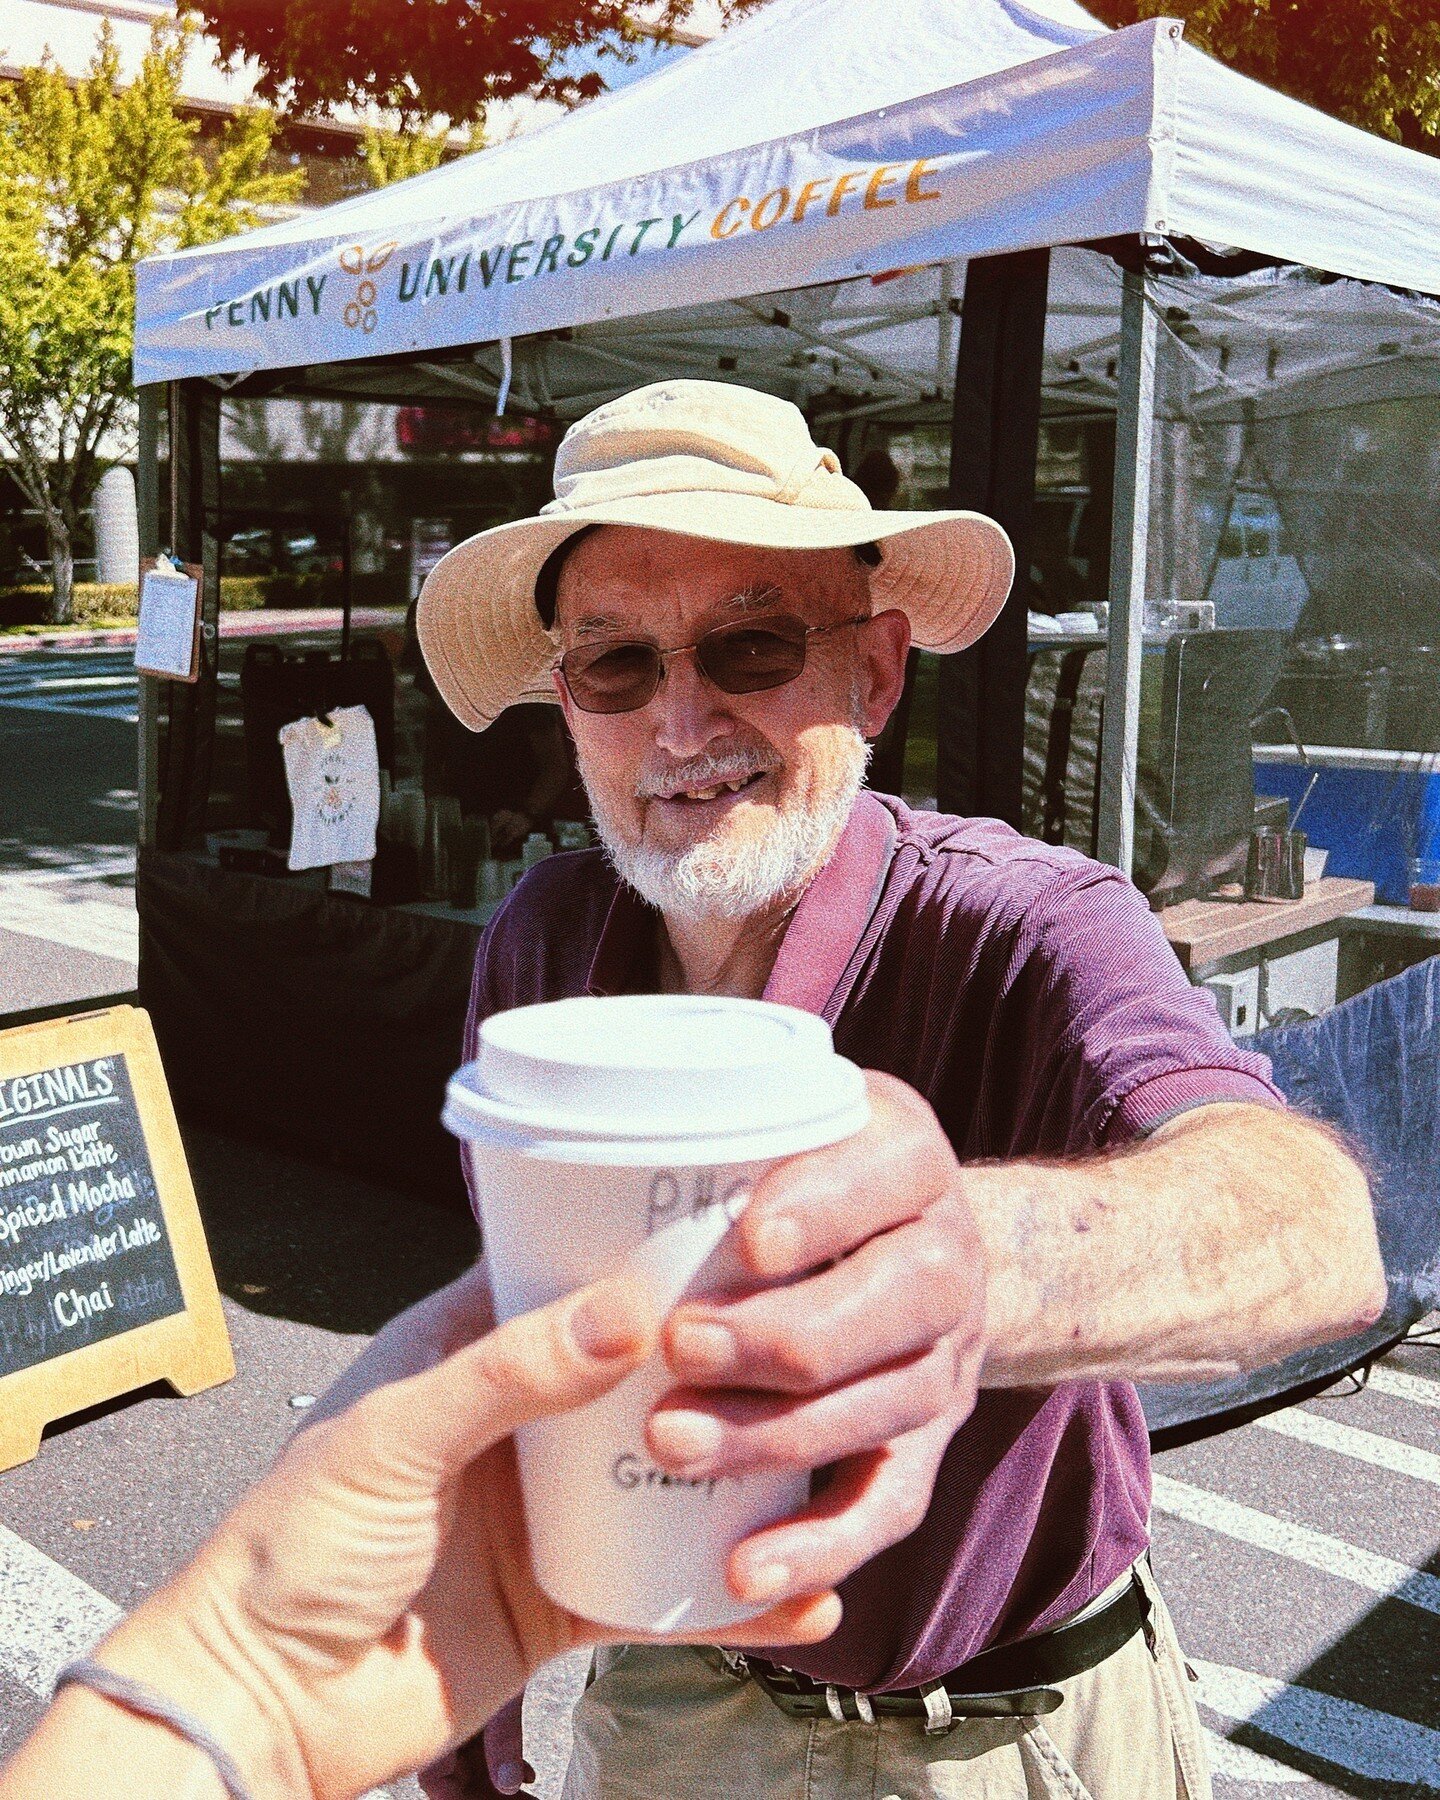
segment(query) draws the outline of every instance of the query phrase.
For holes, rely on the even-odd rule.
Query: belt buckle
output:
[[[870,1695],[835,1684],[821,1684],[781,1665],[759,1666],[759,1660],[751,1658],[748,1664],[748,1671],[779,1709],[794,1718],[828,1717],[839,1724],[856,1722],[873,1725],[877,1722]]]

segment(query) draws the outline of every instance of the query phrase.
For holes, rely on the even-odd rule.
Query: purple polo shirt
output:
[[[1217,1100],[1283,1104],[1264,1060],[1232,1045],[1208,996],[1191,987],[1140,894],[1112,869],[1018,835],[999,822],[915,812],[896,799],[863,793],[830,860],[800,900],[785,936],[764,997],[819,1013],[832,1025],[837,1050],[861,1064],[904,1079],[929,1099],[960,1160],[1063,1156],[1126,1143],[1182,1110]],[[872,1691],[935,1679],[988,1646],[1016,1641],[1075,1613],[1113,1581],[1147,1548],[1150,1483],[1146,1425],[1132,1385],[1085,1381],[1047,1390],[987,1390],[949,1447],[923,1524],[844,1583],[844,1622],[828,1642],[779,1655],[819,1679]],[[465,1051],[474,1056],[479,1021],[499,1009],[575,995],[653,991],[657,985],[657,915],[614,875],[598,850],[550,857],[528,876],[485,933],[477,959]]]

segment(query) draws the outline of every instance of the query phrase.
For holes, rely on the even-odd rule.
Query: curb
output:
[[[136,630],[131,628],[89,632],[58,631],[53,633],[0,636],[0,652],[38,649],[79,648],[106,646],[123,647],[133,645],[136,640]]]
[[[250,637],[269,637],[340,629],[343,617],[339,609],[316,609],[312,610],[258,611],[222,615],[220,627],[221,640]],[[123,648],[135,645],[137,633],[133,626],[90,631],[66,629],[12,637],[0,634],[0,655],[13,651],[102,647]],[[352,628],[364,629],[402,623],[405,609],[357,608],[352,613]]]

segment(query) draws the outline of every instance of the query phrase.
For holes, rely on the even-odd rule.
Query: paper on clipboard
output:
[[[162,558],[142,565],[138,630],[135,648],[136,672],[192,683],[199,679],[200,603],[200,569],[187,565],[176,566]]]

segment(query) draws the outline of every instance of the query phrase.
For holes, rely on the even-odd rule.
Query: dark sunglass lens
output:
[[[562,672],[575,704],[585,711],[601,713],[623,712],[644,706],[654,694],[660,677],[660,659],[655,646],[642,643],[623,643],[569,651],[561,660]]]
[[[797,678],[804,668],[806,657],[806,630],[801,620],[773,619],[760,623],[722,627],[706,635],[697,647],[697,659],[706,675],[723,690],[735,694],[760,691],[785,684]]]

